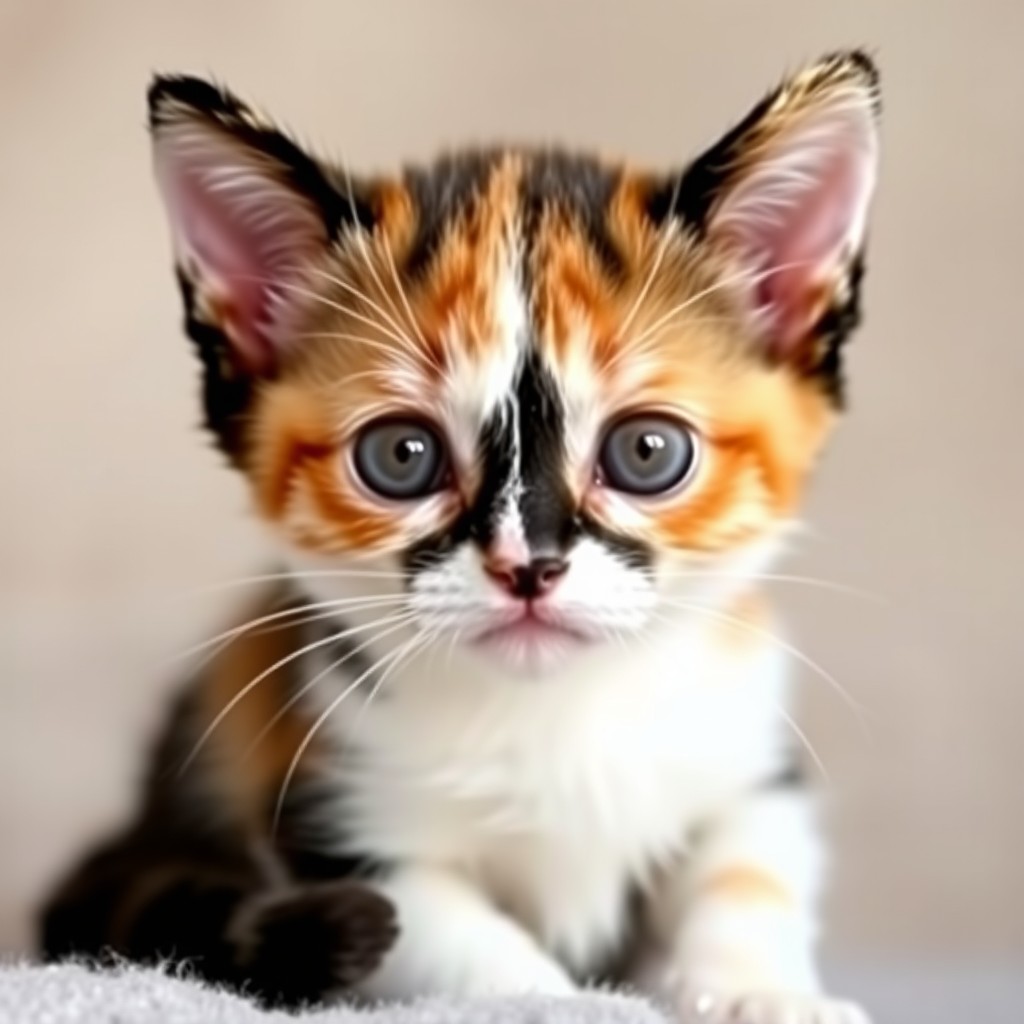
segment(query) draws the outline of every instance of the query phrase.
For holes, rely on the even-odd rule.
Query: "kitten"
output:
[[[836,53],[786,81],[686,170],[658,173],[562,151],[501,148],[456,153],[393,177],[357,179],[308,155],[227,92],[193,78],[157,78],[148,96],[156,175],[168,210],[187,327],[203,365],[205,420],[230,461],[245,475],[290,569],[184,692],[161,742],[138,820],[77,870],[47,907],[45,950],[188,958],[199,973],[289,1006],[333,996],[410,997],[425,993],[569,993],[586,980],[624,978],[669,999],[684,1020],[862,1022],[862,1011],[823,995],[814,960],[821,853],[787,718],[785,668],[757,582],[796,519],[800,495],[842,406],[841,348],[858,322],[866,222],[876,174],[878,79],[868,57]]]

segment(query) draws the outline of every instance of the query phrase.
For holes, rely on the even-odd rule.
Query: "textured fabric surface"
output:
[[[281,1012],[264,1012],[240,997],[172,975],[131,967],[113,971],[94,971],[80,965],[36,966],[14,964],[0,968],[0,1024],[283,1024],[298,1019],[308,1024],[500,1024],[663,1024],[666,1020],[645,1002],[624,996],[595,994],[569,999],[536,998],[494,999],[454,1002],[435,1000],[374,1010],[357,1010],[343,1007],[315,1010],[296,1016]]]
[[[175,976],[137,968],[97,972],[78,965],[36,966],[12,964],[0,967],[0,1024],[283,1024],[299,1020],[306,1024],[667,1024],[666,1018],[642,1001],[624,996],[593,994],[570,999],[530,998],[453,1002],[434,999],[409,1006],[359,1011],[343,1007],[317,1010],[298,1015],[263,1012],[242,998]],[[1019,1024],[1024,1018],[1024,973],[1009,964],[1006,968],[923,965],[883,965],[833,973],[837,991],[856,994],[871,1011],[875,1024]]]

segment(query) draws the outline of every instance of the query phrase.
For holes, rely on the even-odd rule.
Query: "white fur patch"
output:
[[[357,744],[360,758],[336,765],[340,785],[341,853],[350,837],[388,861],[439,866],[480,891],[492,905],[503,907],[541,946],[577,970],[589,967],[616,946],[624,923],[629,882],[648,878],[657,866],[684,854],[687,828],[773,768],[780,751],[774,709],[782,694],[777,656],[723,658],[706,639],[707,629],[678,615],[621,650],[603,645],[582,652],[545,678],[531,680],[489,664],[473,650],[458,645],[447,659],[443,652],[429,676],[423,674],[424,659],[414,659],[392,676],[381,698],[367,708],[356,702],[340,706],[330,725],[344,745]]]
[[[457,335],[462,326],[454,323],[451,328],[452,336],[446,345],[449,361],[441,403],[442,417],[457,458],[465,466],[472,465],[476,457],[481,427],[493,416],[506,414],[510,398],[528,339],[528,317],[527,304],[514,252],[509,252],[499,268],[495,293],[494,337],[486,339],[487,358],[480,358],[478,353],[460,342]]]

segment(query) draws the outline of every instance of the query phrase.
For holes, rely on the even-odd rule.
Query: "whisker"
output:
[[[320,303],[325,306],[345,315],[349,316],[379,331],[399,344],[406,347],[409,343],[409,339],[397,334],[378,321],[364,315],[355,310],[351,307],[330,299],[311,289],[307,289],[288,281],[282,280],[270,280],[263,282],[270,286],[282,288]]]
[[[299,336],[299,340],[334,340],[355,342],[363,344],[370,348],[376,349],[386,354],[390,360],[407,372],[415,374],[420,372],[421,369],[387,344],[378,340],[355,334],[344,332],[325,331],[319,332],[304,332]]]
[[[274,812],[272,831],[276,834],[280,821],[289,788],[302,758],[315,736],[334,712],[348,696],[376,671],[400,657],[408,645],[404,645],[383,656],[357,677],[355,681],[330,703],[307,731],[291,760],[280,789]],[[419,633],[409,644],[418,638]]]
[[[352,735],[356,735],[363,717],[389,677],[400,664],[407,660],[427,646],[436,635],[436,630],[428,632],[421,629],[403,649],[403,654],[388,666],[371,689],[363,705],[356,714],[352,727]]]
[[[345,315],[353,317],[389,337],[403,347],[409,344],[408,339],[389,330],[387,326],[361,313],[349,306],[328,298],[320,293],[279,277],[273,278],[257,275],[239,275],[233,275],[233,280],[263,285],[271,289],[282,289],[309,299]]]
[[[330,569],[321,570],[290,570],[259,574],[222,581],[179,593],[175,597],[190,598],[246,586],[274,582],[324,578],[386,579],[405,580],[408,576],[401,571]]]
[[[215,717],[202,734],[179,768],[179,775],[183,774],[193,762],[205,744],[231,711],[260,683],[279,669],[310,652],[336,642],[356,633],[397,621],[400,616],[389,619],[379,620],[372,623],[354,626],[312,642],[290,653],[262,671],[237,692]]]
[[[700,300],[720,290],[741,282],[747,282],[753,286],[775,275],[789,269],[794,269],[807,266],[809,261],[803,260],[779,264],[755,273],[748,270],[730,275],[699,291],[660,317],[635,338],[631,340],[630,345],[639,344],[652,332],[662,326],[665,322],[681,313]]]
[[[275,620],[273,625],[255,626],[256,620],[247,623],[200,645],[181,655],[176,655],[164,661],[163,667],[199,651],[211,644],[217,645],[206,651],[189,669],[194,674],[198,674],[214,661],[246,632],[251,637],[264,635],[285,629],[293,628],[313,622],[333,619],[336,615],[337,609],[333,608],[320,612],[301,614],[309,609],[312,605],[306,605],[285,609],[279,614],[262,618]],[[389,607],[401,602],[397,601],[364,606],[348,606],[342,611],[353,612]]]
[[[657,573],[661,577],[671,579],[719,579],[739,582],[752,581],[777,582],[810,586],[855,597],[885,606],[889,606],[889,601],[884,597],[859,588],[833,581],[806,576],[782,574],[736,574],[683,570],[677,572],[669,570]]]
[[[429,352],[430,348],[423,334],[418,321],[399,276],[393,252],[387,238],[386,234],[382,234],[385,253],[387,257],[391,274],[397,290],[405,308],[409,324],[412,328],[424,350]]]
[[[865,716],[866,709],[850,695],[846,689],[829,673],[815,661],[798,649],[770,632],[759,628],[736,617],[699,605],[668,600],[668,604],[683,610],[699,613],[760,638],[771,643],[803,664],[826,682],[840,696],[857,718],[866,738],[870,738]]]
[[[451,664],[454,653],[455,646],[462,634],[462,627],[456,627],[451,632],[449,642],[447,646],[447,652],[445,666],[446,673],[451,671]]]
[[[405,328],[399,323],[378,303],[369,295],[343,279],[318,268],[313,268],[313,272],[327,281],[346,290],[363,301],[388,322],[400,335],[407,346],[413,347],[412,341],[405,333]]]
[[[674,219],[669,218],[666,223],[653,264],[637,297],[617,331],[624,336],[640,309],[648,293],[656,278],[671,240],[678,232]],[[670,202],[670,209],[675,207],[681,186],[683,175],[679,174],[676,179]]]
[[[656,640],[651,629],[650,631],[645,624],[635,628],[635,635],[645,643],[648,649],[653,652],[657,649]],[[652,616],[659,618],[662,622],[670,625],[672,624],[668,617],[663,615],[659,616],[657,612],[652,612]]]
[[[772,705],[774,710],[797,738],[811,758],[826,784],[830,784],[831,780],[823,761],[808,737],[804,731],[787,711],[773,700]],[[665,616],[654,613],[654,617],[666,624],[671,624]]]
[[[328,665],[300,687],[281,707],[257,735],[242,756],[244,761],[253,751],[266,737],[283,717],[313,689],[320,681],[339,668],[351,658],[385,637],[401,629],[414,618],[414,614],[410,612],[408,616],[400,619],[384,630],[365,640]]]
[[[317,622],[335,619],[340,626],[342,620],[335,611],[330,609],[325,611],[315,612],[300,618],[292,619],[255,629],[249,634],[250,637],[263,636],[268,634]],[[343,609],[342,614],[347,616],[350,611],[358,612],[364,609],[358,607],[353,609]],[[365,610],[374,610],[382,606],[378,605]]]
[[[789,727],[811,757],[826,784],[831,784],[830,776],[821,758],[806,734],[788,712],[773,701],[775,711]]]
[[[166,659],[161,664],[161,668],[173,664],[199,653],[225,639],[233,639],[252,628],[293,616],[298,616],[310,611],[328,608],[354,610],[378,607],[383,604],[398,603],[406,599],[404,593],[394,595],[379,595],[362,598],[344,598],[298,605],[259,617],[225,631],[214,637],[193,646]]]
[[[646,332],[634,339],[626,339],[616,352],[605,364],[605,368],[609,370],[613,369],[626,359],[635,359],[654,349],[662,335],[673,329],[682,318],[681,310],[671,319],[654,330]],[[712,324],[732,323],[729,317],[708,315],[694,318],[687,321],[688,326],[694,327]]]
[[[615,625],[609,626],[611,634],[617,643],[622,649],[624,653],[628,651],[627,639],[621,626]]]
[[[389,293],[383,284],[367,249],[363,232],[356,230],[355,236],[366,264],[381,294],[386,296],[393,312],[398,316],[398,311]],[[354,223],[359,224],[355,205],[353,185],[351,174],[346,164],[343,172],[345,176],[350,210],[352,214]],[[422,348],[421,354],[430,357],[430,352],[416,325],[415,317],[411,319],[412,326],[420,341]],[[395,280],[408,310],[408,304],[396,274]],[[386,250],[390,257],[390,248],[387,244],[387,239],[382,233]],[[436,367],[436,362],[430,360]],[[392,266],[394,262],[391,256]]]
[[[346,374],[345,379],[346,386],[354,381],[367,378],[377,378],[387,384],[393,383],[394,374],[383,367],[377,367],[351,374]],[[408,372],[417,374],[417,380],[420,375],[418,369],[414,371],[410,369]]]
[[[434,678],[434,671],[436,667],[436,662],[441,646],[440,644],[433,644],[430,649],[428,659],[426,663],[423,667],[423,675],[428,678]],[[439,627],[432,630],[432,636],[435,640],[442,635],[442,629]]]

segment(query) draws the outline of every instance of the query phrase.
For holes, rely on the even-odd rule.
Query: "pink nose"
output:
[[[485,563],[485,569],[489,576],[512,596],[526,600],[544,596],[552,590],[568,569],[568,564],[564,559],[557,557],[540,557],[532,559],[528,564],[514,564],[491,562]]]

